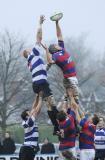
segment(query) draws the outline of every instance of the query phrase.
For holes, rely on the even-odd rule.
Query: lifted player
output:
[[[54,63],[61,68],[61,69],[63,73],[64,79],[63,83],[64,81],[64,86],[69,94],[70,91],[71,92],[72,92],[76,102],[79,103],[78,101],[79,97],[78,88],[78,81],[76,77],[76,73],[75,64],[71,57],[71,56],[65,49],[64,42],[60,26],[59,25],[59,21],[56,21],[56,32],[58,40],[58,44],[51,44],[48,49],[45,45],[47,60],[49,64],[54,64]]]
[[[47,102],[48,112],[49,118],[50,118],[52,123],[54,126],[54,133],[55,135],[57,130],[58,132],[58,124],[56,120],[56,115],[58,112],[56,108],[54,99],[51,89],[49,88],[49,84],[47,80],[47,75],[46,68],[41,56],[41,49],[42,33],[42,25],[45,19],[44,16],[40,16],[39,25],[39,26],[36,37],[36,42],[34,48],[31,50],[24,50],[23,52],[23,56],[27,59],[28,63],[28,67],[29,67],[31,74],[32,72],[32,77],[33,89],[36,94],[40,94],[39,93],[41,90],[43,93],[43,97],[46,101]]]

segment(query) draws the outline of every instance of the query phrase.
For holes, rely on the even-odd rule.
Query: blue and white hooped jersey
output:
[[[97,129],[96,131],[94,140],[95,144],[95,148],[98,149],[105,149],[105,128],[101,128],[103,129]]]
[[[38,130],[38,126],[36,122],[35,123],[35,119],[34,116],[29,117],[25,122],[24,120],[22,123],[23,128],[24,126],[24,133],[25,131],[24,135],[25,133],[24,140],[24,145],[31,146],[37,146],[38,142],[39,133]]]
[[[33,48],[31,52],[28,56],[28,66],[30,70],[30,71],[32,74],[32,79],[33,83],[39,84],[44,83],[47,79],[46,65],[45,65],[41,56],[40,55],[40,45],[38,44],[36,44],[34,48]]]

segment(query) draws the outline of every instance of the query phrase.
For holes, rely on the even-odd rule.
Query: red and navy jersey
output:
[[[59,126],[61,131],[62,129],[64,133],[64,137],[62,139],[61,137],[60,143],[59,150],[62,150],[71,148],[75,147],[76,134],[76,130],[74,121],[75,117],[75,114],[72,110],[68,116],[67,116],[66,120],[65,120],[61,122],[59,122]]]
[[[55,62],[57,66],[58,65],[61,69],[63,72],[64,77],[67,78],[71,77],[76,76],[76,73],[75,64],[71,57],[71,55],[67,52],[65,50],[64,46],[64,42],[59,40],[58,43],[59,46],[62,47],[62,50],[61,50],[57,52],[52,54],[52,58]]]
[[[88,121],[87,118],[83,118],[80,123],[80,125],[82,128],[81,133],[80,131],[79,144],[80,149],[94,149],[94,135],[96,130],[96,126]]]

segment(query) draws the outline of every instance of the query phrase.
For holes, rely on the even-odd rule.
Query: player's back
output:
[[[65,50],[64,46],[64,42],[62,41],[58,41],[58,45],[63,48],[62,49],[62,50],[59,51],[52,54],[52,58],[55,62],[57,66],[58,65],[61,69],[63,72],[64,77],[66,78],[76,76],[76,73],[75,64],[71,57],[71,55]]]
[[[43,83],[47,80],[47,76],[46,67],[41,56],[40,57],[40,53],[38,49],[34,47],[32,50],[33,51],[29,54],[28,59],[28,66],[30,70],[30,71],[32,74],[32,81],[36,83],[36,84]]]
[[[96,128],[96,126],[91,123],[85,118],[79,123],[82,124],[82,128],[80,132],[79,141],[80,150],[81,149],[94,149],[94,136]]]
[[[62,150],[75,147],[76,134],[76,130],[74,121],[74,117],[72,117],[71,115],[67,117],[66,120],[65,120],[58,125],[60,125],[60,129],[64,131],[64,136],[62,139],[61,137],[59,149]]]

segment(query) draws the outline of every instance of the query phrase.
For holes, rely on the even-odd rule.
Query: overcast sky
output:
[[[54,23],[49,20],[50,15],[55,12],[58,11],[62,11],[64,15],[63,18],[60,23],[63,31],[64,38],[69,37],[77,37],[83,33],[89,34],[88,35],[87,42],[88,46],[89,46],[94,49],[101,52],[105,50],[105,0],[0,0],[0,30],[2,33],[4,29],[9,29],[9,31],[21,34],[29,39],[29,41],[33,43],[35,38],[34,39],[35,34],[34,32],[38,25],[38,18],[40,14],[45,14],[46,18],[46,21],[43,27],[44,31],[44,40],[53,40],[55,37],[55,28]]]

